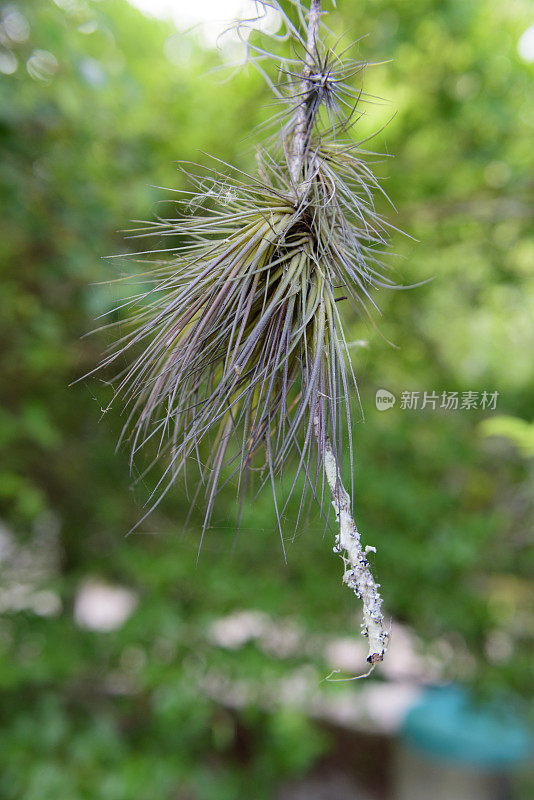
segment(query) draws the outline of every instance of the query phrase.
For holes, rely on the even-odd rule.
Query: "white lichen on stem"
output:
[[[363,615],[362,634],[368,638],[368,661],[372,668],[384,659],[390,635],[386,629],[379,587],[371,572],[367,554],[375,548],[362,547],[359,533],[352,514],[350,497],[343,484],[337,458],[328,435],[322,428],[320,413],[314,415],[314,432],[323,461],[323,469],[330,491],[339,531],[335,540],[334,551],[342,556],[344,563],[343,581],[363,603]],[[302,77],[300,96],[301,100],[295,113],[295,123],[289,149],[288,164],[291,176],[297,188],[306,162],[306,155],[315,119],[310,111],[311,105],[309,101],[314,86],[311,80],[312,70],[316,59],[321,11],[321,0],[312,0],[308,17],[306,54]]]
[[[385,622],[381,607],[382,601],[379,591],[379,586],[372,575],[366,553],[376,550],[368,546],[364,549],[361,544],[360,535],[352,514],[350,497],[342,482],[337,459],[329,439],[325,436],[323,452],[323,467],[332,498],[332,503],[339,526],[339,532],[335,538],[334,552],[342,555],[344,566],[343,582],[362,600],[364,621],[362,625],[362,634],[368,638],[368,653],[367,660],[372,666],[382,661],[387,649],[389,635],[385,628]],[[319,443],[323,440],[319,416],[314,417],[314,432]]]

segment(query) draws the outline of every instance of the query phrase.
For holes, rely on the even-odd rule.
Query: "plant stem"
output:
[[[339,529],[335,539],[334,552],[341,554],[344,562],[343,582],[353,590],[357,597],[361,599],[363,604],[363,615],[362,634],[368,638],[368,652],[367,661],[372,665],[382,661],[388,645],[389,635],[385,628],[384,616],[381,609],[382,601],[379,591],[380,585],[376,583],[370,570],[367,553],[376,549],[362,546],[359,533],[352,514],[350,497],[342,482],[337,459],[328,436],[324,436],[321,430],[320,416],[317,412],[314,417],[314,432],[320,447],[323,442],[323,450],[322,454],[324,470],[329,487]]]
[[[381,608],[382,604],[379,588],[370,570],[366,553],[375,549],[370,547],[362,548],[360,536],[352,514],[350,497],[343,484],[336,455],[327,432],[327,427],[318,406],[314,415],[314,432],[322,459],[324,472],[330,491],[339,529],[335,542],[334,551],[342,556],[345,566],[343,580],[363,602],[363,615],[362,634],[368,638],[368,653],[367,660],[371,665],[371,669],[384,658],[389,638]],[[321,9],[321,0],[312,0],[308,17],[306,54],[300,90],[300,102],[295,114],[295,122],[292,138],[288,148],[288,164],[291,177],[297,188],[305,167],[307,151],[316,116],[312,111],[311,94],[314,85],[310,79],[316,61]]]
[[[300,91],[301,102],[300,102],[295,115],[295,126],[289,150],[289,169],[293,181],[298,184],[305,157],[307,147],[314,123],[314,119],[310,111],[309,99],[313,86],[310,79],[315,61],[319,31],[319,22],[321,14],[321,0],[312,0],[308,17],[306,52]]]

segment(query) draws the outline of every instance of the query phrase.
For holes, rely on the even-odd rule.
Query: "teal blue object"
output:
[[[444,687],[434,687],[426,690],[422,697],[408,712],[401,727],[401,739],[419,750],[436,757],[463,764],[498,771],[505,771],[529,756],[532,744],[529,729],[515,713],[505,706],[497,705],[475,705],[466,690],[455,685]]]

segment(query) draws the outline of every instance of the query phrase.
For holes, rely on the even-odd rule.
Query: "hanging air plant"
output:
[[[360,146],[348,133],[361,112],[362,93],[351,86],[351,79],[364,68],[361,62],[345,61],[320,41],[320,0],[312,0],[310,9],[293,0],[298,29],[275,0],[265,0],[263,6],[279,12],[298,57],[282,62],[277,83],[271,84],[281,108],[278,137],[258,151],[258,175],[247,175],[216,160],[213,169],[183,165],[193,191],[181,197],[182,213],[178,219],[162,219],[131,232],[135,236],[172,236],[168,251],[153,253],[143,279],[150,287],[131,299],[117,339],[100,366],[126,360],[129,365],[117,378],[114,400],[128,410],[124,434],[130,442],[132,459],[146,447],[152,454],[150,465],[164,465],[150,500],[151,511],[194,460],[199,470],[195,499],[204,494],[204,537],[221,484],[233,475],[241,503],[254,470],[272,489],[280,533],[282,510],[275,483],[276,477],[290,470],[294,476],[289,496],[302,484],[301,510],[307,494],[320,500],[326,479],[339,528],[334,548],[344,561],[344,581],[363,602],[363,633],[368,637],[370,665],[383,660],[388,641],[378,587],[371,573],[366,553],[374,548],[363,548],[351,511],[351,499],[341,480],[341,458],[346,452],[353,467],[350,402],[356,388],[337,300],[350,298],[363,313],[372,314],[374,289],[393,286],[380,260],[387,238],[388,224],[374,211],[373,196],[380,188]],[[270,54],[253,47],[250,54],[255,61]]]

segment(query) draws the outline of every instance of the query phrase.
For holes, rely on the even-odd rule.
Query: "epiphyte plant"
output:
[[[179,218],[161,218],[129,232],[134,237],[152,236],[169,237],[169,246],[143,255],[149,262],[140,290],[123,305],[128,309],[116,328],[119,332],[100,366],[126,360],[128,365],[117,377],[113,400],[128,410],[123,436],[129,438],[132,461],[142,449],[150,452],[149,466],[164,465],[149,502],[149,514],[181,476],[188,484],[192,463],[198,471],[193,503],[203,492],[205,511],[201,540],[209,524],[220,487],[233,477],[240,503],[253,482],[271,485],[281,535],[284,508],[298,486],[301,493],[299,520],[307,496],[322,504],[327,486],[338,526],[334,550],[343,557],[345,582],[363,602],[362,632],[368,639],[368,661],[372,669],[384,656],[389,642],[378,588],[366,555],[375,548],[363,547],[351,510],[353,453],[350,404],[357,390],[337,301],[350,298],[363,314],[373,314],[375,290],[396,285],[384,272],[381,255],[388,242],[388,224],[375,210],[373,197],[381,188],[361,145],[350,131],[360,116],[364,93],[353,88],[350,80],[366,66],[362,62],[346,59],[324,44],[321,0],[312,0],[309,8],[294,0],[282,7],[276,0],[264,0],[261,7],[277,11],[285,27],[274,38],[291,41],[294,55],[281,60],[276,81],[269,81],[280,110],[276,116],[277,134],[257,150],[258,174],[248,175],[215,158],[212,169],[182,164],[192,190],[178,197]],[[293,457],[292,485],[282,504],[275,480],[289,469]],[[249,41],[250,59],[268,76],[261,60],[275,57]],[[345,451],[350,459],[351,492],[342,483],[342,458]]]

